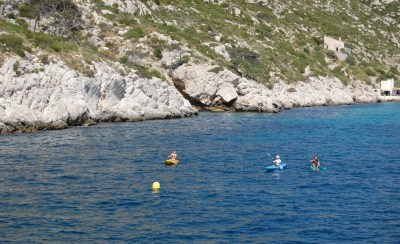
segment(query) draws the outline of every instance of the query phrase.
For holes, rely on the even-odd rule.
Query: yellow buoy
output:
[[[159,190],[160,188],[160,183],[156,181],[157,182],[153,182],[152,187],[153,190]]]

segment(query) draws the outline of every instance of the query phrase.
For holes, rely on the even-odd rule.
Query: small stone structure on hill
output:
[[[351,50],[351,49],[350,45],[342,41],[340,37],[339,36],[339,40],[337,40],[333,38],[328,36],[324,36],[324,48],[330,50],[337,52],[350,52]]]
[[[350,45],[342,41],[340,37],[339,40],[338,40],[328,36],[324,36],[324,48],[335,52],[336,55],[341,61],[346,60],[347,56],[348,58],[348,53],[350,53],[351,49]]]

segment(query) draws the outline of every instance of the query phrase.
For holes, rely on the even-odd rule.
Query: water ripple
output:
[[[202,113],[197,117],[174,120],[99,125],[94,127],[77,127],[61,131],[52,131],[29,134],[21,133],[0,136],[1,153],[0,168],[0,242],[128,242],[151,243],[201,242],[222,243],[321,243],[350,242],[354,243],[377,242],[394,243],[399,241],[400,211],[400,171],[399,167],[400,104],[374,104],[366,105],[295,109],[277,114],[243,113]],[[266,172],[263,168],[271,163],[269,155],[279,154],[288,165],[284,171]],[[328,171],[314,172],[309,170],[309,159],[317,153]],[[175,166],[165,166],[164,159],[174,149],[178,150],[182,162]],[[157,192],[150,190],[153,181],[161,182],[161,190]]]

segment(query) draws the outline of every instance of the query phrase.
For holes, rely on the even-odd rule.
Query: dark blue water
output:
[[[135,123],[103,124],[93,127],[78,127],[60,131],[0,135],[0,242],[76,242],[89,243],[108,242],[155,243],[197,242],[220,243],[252,242],[257,243],[331,243],[400,242],[400,104],[371,104],[365,105],[297,109],[276,114],[244,113],[201,113],[196,117],[175,120],[151,121]],[[270,165],[268,153],[272,155],[279,153],[288,166],[281,172],[266,173],[264,167]],[[173,148],[177,150],[182,162],[174,167],[165,166],[163,161]],[[309,170],[309,161],[316,153],[326,167],[327,171],[315,172]],[[151,186],[154,181],[160,181],[161,190],[153,193]]]

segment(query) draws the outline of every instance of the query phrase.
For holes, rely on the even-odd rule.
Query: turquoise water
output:
[[[75,127],[68,130],[0,135],[0,242],[74,242],[187,243],[198,242],[221,243],[251,242],[256,243],[357,243],[374,242],[397,243],[400,239],[400,104],[382,104],[294,109],[276,114],[246,113],[202,113],[198,116],[184,119],[127,123],[103,124],[93,127]],[[279,153],[287,166],[283,171],[267,172],[263,168],[271,164],[268,154],[274,155]],[[176,166],[165,166],[163,161],[173,149],[177,150],[182,162]],[[314,172],[309,169],[309,161],[317,153],[327,171]],[[160,181],[161,190],[153,193],[151,186],[154,181]]]

